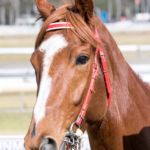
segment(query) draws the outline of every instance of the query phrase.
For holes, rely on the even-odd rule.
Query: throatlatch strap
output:
[[[107,96],[108,108],[109,110],[111,102],[112,96],[112,89],[110,80],[108,72],[108,69],[105,56],[103,48],[98,47],[98,49],[99,53],[102,66],[104,76],[105,86],[106,84]],[[97,38],[99,39],[98,29],[97,31],[96,29],[96,33],[95,33]]]

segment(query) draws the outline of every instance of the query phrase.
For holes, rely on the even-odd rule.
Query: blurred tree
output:
[[[150,0],[94,0],[94,2],[97,8],[98,15],[100,15],[101,10],[104,11],[108,12],[108,20],[111,21],[115,19],[115,20],[119,20],[122,16],[129,18],[132,18],[135,13],[142,12],[149,12],[150,14]],[[21,17],[26,15],[30,16],[35,15],[35,1],[33,0],[0,0],[0,24],[13,24],[15,23],[17,18],[21,18]],[[50,2],[56,5],[58,5],[61,3],[65,1],[69,1],[73,2],[75,0],[47,0]]]
[[[31,14],[32,8],[33,10],[34,0],[27,0],[29,1],[25,0],[20,0],[20,12],[21,16],[23,14]]]
[[[123,16],[129,18],[131,18],[133,16],[134,10],[134,1],[136,0],[95,0],[95,5],[101,8],[102,9],[106,9],[108,12],[108,20],[110,21],[116,19],[114,20],[118,20]],[[149,1],[150,1],[150,0],[147,0]]]
[[[107,5],[108,17],[108,21],[111,21],[113,14],[113,1],[111,0],[107,0]]]
[[[105,0],[94,0],[96,6],[98,6],[102,8],[103,9],[107,9],[107,1]]]
[[[0,0],[0,23],[3,24],[13,24],[15,23],[15,19],[18,17],[19,13],[19,2],[20,4],[19,0],[12,0],[14,1],[8,0]]]
[[[116,19],[119,20],[122,12],[122,1],[120,0],[115,0],[116,12]]]

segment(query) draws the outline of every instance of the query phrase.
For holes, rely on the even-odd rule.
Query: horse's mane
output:
[[[99,43],[95,37],[93,33],[95,28],[96,28],[97,24],[98,24],[96,20],[99,20],[95,17],[91,18],[89,22],[88,21],[88,25],[81,16],[77,13],[73,11],[72,6],[68,5],[64,5],[52,13],[51,16],[46,19],[43,23],[43,25],[38,35],[35,46],[35,49],[37,49],[42,41],[43,41],[46,31],[47,28],[49,24],[54,22],[63,21],[70,22],[73,26],[75,28],[71,30],[84,42],[86,42],[90,44],[94,47],[96,48],[98,43]]]
[[[150,89],[150,84],[148,83],[143,81],[139,75],[137,75],[131,68],[131,71],[134,77],[138,82],[141,86],[143,90],[144,92],[145,90],[145,92],[149,97],[150,95],[150,91],[149,93]],[[135,86],[135,85],[134,84],[134,86]],[[148,92],[147,93],[147,91],[148,91]]]

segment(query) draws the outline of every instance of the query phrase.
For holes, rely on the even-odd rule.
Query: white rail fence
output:
[[[21,135],[17,136],[19,135],[14,136],[16,135],[10,135],[8,136],[0,136],[0,150],[24,150],[24,143],[23,145],[24,141],[23,138],[25,138]]]
[[[6,70],[8,69],[0,69],[0,93],[17,92],[34,92],[36,89],[37,88],[33,70],[29,70],[27,69],[26,71],[22,69]],[[132,64],[131,67],[145,82],[149,82],[150,84],[150,64]],[[10,84],[5,84],[8,83]]]
[[[35,92],[37,88],[35,79],[34,74],[34,69],[33,71],[32,67],[26,67],[26,66],[23,68],[10,68],[12,67],[7,68],[6,69],[4,65],[3,68],[0,68],[0,94],[3,93],[18,93],[18,97],[20,95],[19,100],[20,98],[20,108],[12,111],[16,111],[20,110],[24,111],[28,111],[27,110],[27,108],[22,107],[24,106],[23,101],[25,93],[30,92]],[[131,64],[131,66],[136,73],[140,75],[141,78],[145,81],[150,83],[150,62],[148,59],[148,63],[143,64],[139,64],[140,62],[140,60],[136,59],[138,60],[138,64]],[[150,45],[119,45],[120,49],[124,52],[126,52],[130,54],[130,52],[136,53],[136,51],[139,55],[143,53],[147,55],[147,54],[150,55]],[[0,55],[20,55],[18,54],[25,55],[31,55],[32,51],[33,53],[33,48],[0,48]],[[1,109],[0,111],[7,111],[6,109],[4,110]],[[9,109],[8,109],[9,111],[11,110]],[[28,110],[29,112],[30,110],[30,109]]]
[[[0,55],[7,54],[16,54],[14,55],[19,54],[31,54],[34,50],[34,49],[30,47],[25,47],[27,48],[0,48]],[[130,51],[130,52],[132,51],[136,52],[137,51],[145,52],[143,51],[150,51],[150,44],[144,45],[140,45],[132,44],[130,45],[119,45],[120,50],[123,52]]]
[[[22,135],[10,135],[8,136],[0,136],[0,150],[25,150],[24,145],[24,136]],[[90,147],[87,134],[84,134],[81,141],[81,149],[84,150],[90,150]]]
[[[119,45],[120,50],[123,52],[128,52],[126,51],[131,52],[140,52],[138,51],[142,52],[145,52],[150,51],[150,45],[149,44],[147,45],[140,45],[133,44],[129,45]]]
[[[9,69],[4,68],[0,68],[0,93],[14,90],[15,92],[16,90],[23,91],[33,91],[37,88],[36,87],[34,76],[34,72],[32,68],[27,68],[27,67],[25,68],[17,68],[13,69],[9,68]],[[140,60],[139,60],[138,64],[131,64],[131,66],[141,77],[144,81],[150,82],[150,63],[143,64],[139,64]],[[0,55],[8,55],[6,54],[13,55],[17,55],[21,54],[25,55],[29,55],[34,51],[33,48],[28,47],[26,48],[0,48]],[[146,52],[150,53],[150,45],[121,45],[119,46],[122,52],[140,52],[139,55]],[[6,81],[10,83],[12,83],[8,85],[6,83]],[[15,83],[19,83],[20,84],[15,84]]]

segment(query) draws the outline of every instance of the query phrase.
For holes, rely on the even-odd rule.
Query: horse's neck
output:
[[[150,118],[148,114],[149,114],[150,106],[150,88],[141,80],[139,78],[133,71],[126,62],[117,47],[114,41],[112,39],[111,44],[107,43],[109,45],[106,54],[108,51],[107,61],[111,62],[110,63],[112,76],[112,83],[113,93],[111,105],[110,109],[107,113],[101,126],[97,125],[88,128],[89,135],[92,146],[92,150],[102,149],[103,150],[110,149],[115,150],[119,150],[123,149],[122,138],[123,136],[135,134],[139,133],[145,126],[150,126]]]
[[[150,109],[150,87],[139,78],[138,76],[129,66],[124,60],[121,60],[122,55],[120,55],[120,63],[118,59],[118,65],[117,70],[115,68],[113,71],[113,91],[112,106],[112,110],[110,110],[111,114],[113,112],[115,112],[116,119],[118,119],[123,122],[123,123],[126,127],[125,123],[128,124],[130,118],[132,122],[136,123],[138,127],[138,124],[137,119],[145,124],[145,120],[147,123],[147,116],[149,119],[148,114],[146,117],[146,115]]]

